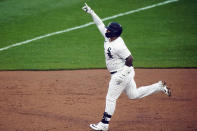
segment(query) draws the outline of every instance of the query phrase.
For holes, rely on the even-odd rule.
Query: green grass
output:
[[[135,59],[134,64],[135,67],[149,67],[153,68],[180,67],[197,67],[197,11],[196,9],[197,1],[193,0],[179,0],[181,1],[146,10],[104,22],[106,25],[111,21],[116,21],[122,24],[124,30],[122,36]],[[91,26],[84,28],[34,41],[30,43],[8,49],[9,50],[0,51],[0,70],[31,70],[70,69],[93,68],[105,68],[105,61],[103,47],[103,39],[95,25],[91,25]],[[22,0],[0,0],[0,48],[19,42],[23,41],[42,35],[62,30],[84,24],[88,22],[92,21],[91,17],[83,12],[81,9],[85,0],[71,0],[73,1],[63,0],[56,1],[52,0],[36,0],[32,1]],[[164,1],[165,0],[159,0],[155,1],[149,0],[106,0],[89,0],[88,3],[101,18],[111,16],[123,12],[136,9]]]

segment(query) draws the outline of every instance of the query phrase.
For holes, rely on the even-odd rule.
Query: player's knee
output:
[[[139,97],[138,92],[132,92],[132,93],[128,95],[129,99],[138,99]]]
[[[129,99],[134,99],[132,100],[137,99],[139,98],[136,96],[129,96]]]

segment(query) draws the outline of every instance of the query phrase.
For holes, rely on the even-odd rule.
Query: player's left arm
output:
[[[133,59],[132,55],[129,55],[125,60],[125,65],[129,67],[133,66]]]
[[[131,53],[126,46],[127,45],[122,45],[122,48],[118,48],[117,53],[119,56],[121,58],[125,60],[125,64],[128,68],[129,67],[133,66],[133,57]]]
[[[126,46],[121,47],[123,48],[118,49],[118,53],[121,58],[125,60],[125,65],[121,72],[119,77],[121,78],[122,77],[123,78],[127,76],[129,73],[130,75],[131,69],[131,68],[133,65],[133,55],[132,57],[131,53]]]

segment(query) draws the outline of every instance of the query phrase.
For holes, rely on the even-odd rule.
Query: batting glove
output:
[[[84,10],[84,11],[90,14],[94,12],[93,11],[85,2],[85,6],[81,8]]]

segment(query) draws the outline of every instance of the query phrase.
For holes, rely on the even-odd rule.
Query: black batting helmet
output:
[[[109,23],[109,25],[105,28],[108,28],[106,29],[110,31],[108,32],[106,32],[105,35],[107,38],[114,37],[119,37],[121,35],[122,31],[122,26],[119,24],[115,22],[111,22],[113,23]]]

